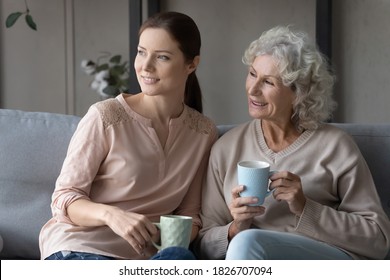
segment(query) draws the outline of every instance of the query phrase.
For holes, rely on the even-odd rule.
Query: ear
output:
[[[189,63],[187,67],[188,73],[188,75],[195,71],[196,70],[198,65],[199,65],[200,60],[200,56],[198,55],[199,56],[195,56],[193,60],[190,64]]]

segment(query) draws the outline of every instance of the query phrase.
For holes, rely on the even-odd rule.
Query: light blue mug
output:
[[[258,197],[258,203],[248,205],[252,206],[258,206],[263,204],[266,197],[273,193],[269,189],[269,177],[277,171],[270,171],[270,164],[266,162],[262,161],[248,160],[250,161],[242,161],[237,164],[238,182],[239,185],[244,185],[244,190],[240,194],[241,197]]]

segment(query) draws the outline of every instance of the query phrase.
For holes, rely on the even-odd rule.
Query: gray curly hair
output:
[[[321,54],[316,45],[310,42],[307,34],[299,31],[292,31],[289,27],[277,26],[265,32],[256,40],[251,43],[245,53],[242,60],[244,64],[250,66],[258,55],[271,55],[278,63],[277,65],[283,84],[289,87],[296,93],[296,97],[293,107],[293,111],[292,120],[299,131],[310,129],[316,129],[325,121],[330,120],[332,113],[336,106],[336,102],[332,99],[333,88],[335,77],[330,70],[328,60]]]

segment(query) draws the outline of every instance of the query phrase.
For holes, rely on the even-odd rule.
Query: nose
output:
[[[145,58],[142,65],[142,69],[149,72],[152,71],[153,71],[154,67],[154,62],[153,57],[149,55],[150,56],[145,57]]]
[[[249,95],[256,96],[261,95],[262,93],[261,85],[259,81],[251,81],[253,82],[248,81],[247,84],[247,91]]]

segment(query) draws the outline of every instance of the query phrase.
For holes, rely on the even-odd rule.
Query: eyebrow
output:
[[[268,78],[273,78],[279,80],[281,80],[281,78],[277,76],[268,74],[264,74],[266,75],[262,75],[263,77]],[[257,73],[257,71],[252,67],[254,66],[251,66],[249,67],[250,71],[253,71]]]
[[[173,55],[173,52],[166,50],[156,50],[153,52],[160,53],[167,53]],[[142,45],[138,45],[138,48],[140,48],[144,50],[148,50],[146,48],[141,46]]]

